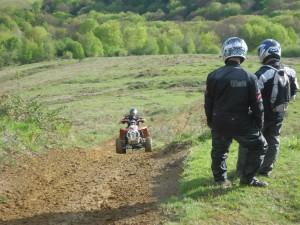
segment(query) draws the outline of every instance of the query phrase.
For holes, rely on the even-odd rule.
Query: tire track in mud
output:
[[[0,204],[0,225],[7,225],[83,225],[118,224],[158,224],[170,220],[169,216],[163,213],[158,204],[172,195],[178,194],[178,184],[179,174],[182,170],[182,164],[187,154],[187,150],[183,149],[179,150],[163,150],[146,153],[141,150],[122,155],[114,153],[114,138],[90,150],[61,150],[51,151],[44,155],[26,158],[15,168],[6,170],[0,174],[0,195],[8,196],[8,201]]]

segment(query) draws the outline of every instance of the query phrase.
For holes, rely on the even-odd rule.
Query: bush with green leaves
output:
[[[298,45],[294,45],[290,46],[284,49],[284,51],[282,53],[283,56],[286,57],[300,57],[300,46]]]
[[[71,122],[59,115],[61,109],[51,110],[47,109],[45,105],[37,101],[37,98],[24,100],[18,96],[13,96],[4,94],[0,96],[0,162],[4,160],[11,155],[17,153],[25,153],[40,152],[44,150],[63,146],[63,144],[67,142],[69,133],[71,126]]]

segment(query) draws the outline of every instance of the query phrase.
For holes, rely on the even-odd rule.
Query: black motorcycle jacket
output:
[[[129,123],[131,120],[135,120],[137,125],[139,125],[139,121],[142,120],[144,120],[140,115],[136,115],[134,116],[130,115],[126,115],[123,119],[124,121],[127,120],[129,121],[127,123],[129,127]],[[144,121],[140,121],[142,122]]]
[[[205,114],[206,112],[208,126],[220,134],[225,135],[242,135],[251,132],[255,132],[257,128],[261,129],[263,125],[263,120],[264,112],[260,91],[257,84],[257,78],[243,69],[237,62],[227,61],[226,65],[210,73],[207,78],[205,96]]]
[[[278,59],[274,59],[269,62],[265,65],[260,68],[255,74],[257,76],[259,88],[261,91],[264,106],[265,120],[267,121],[276,120],[280,120],[284,118],[290,98],[295,95],[299,91],[299,86],[297,82],[296,74],[295,70],[281,64]],[[281,85],[279,81],[275,87],[274,84],[274,80],[276,75],[276,71],[281,71],[282,73],[278,72],[283,80],[285,75],[287,81]],[[272,98],[276,98],[274,104],[271,103],[272,94],[274,87],[277,95]],[[275,106],[283,105],[282,110],[276,110]]]

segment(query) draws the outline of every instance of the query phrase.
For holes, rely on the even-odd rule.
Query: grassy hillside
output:
[[[0,80],[2,92],[11,92],[19,94],[27,98],[38,96],[39,101],[46,103],[51,108],[65,107],[64,114],[75,121],[74,132],[76,138],[85,145],[92,145],[116,133],[119,127],[117,123],[132,107],[136,107],[143,116],[149,121],[148,125],[151,126],[151,122],[161,119],[165,115],[171,120],[177,120],[172,117],[172,112],[176,114],[193,103],[200,102],[203,97],[202,91],[204,87],[204,78],[210,70],[222,64],[217,57],[203,56],[177,55],[179,56],[159,56],[137,57],[103,58],[86,59],[81,62],[70,60],[27,65],[19,67],[10,67],[1,71]]]
[[[228,161],[229,173],[235,184],[232,189],[222,190],[214,186],[210,166],[210,135],[205,123],[203,104],[203,91],[205,87],[205,80],[208,73],[223,64],[222,60],[216,55],[171,55],[167,56],[114,57],[92,58],[79,61],[71,60],[65,60],[25,65],[16,67],[7,67],[0,71],[0,88],[1,92],[20,95],[27,99],[34,99],[46,105],[51,109],[62,109],[61,115],[73,121],[72,135],[73,141],[69,145],[84,147],[90,147],[110,138],[118,136],[118,129],[123,126],[117,123],[132,107],[136,107],[147,120],[146,124],[153,138],[154,148],[156,152],[163,146],[171,145],[172,149],[191,145],[190,156],[186,161],[185,171],[182,175],[181,186],[181,195],[163,204],[167,212],[174,212],[178,215],[171,224],[195,224],[195,220],[202,224],[299,224],[300,197],[299,193],[300,183],[299,174],[300,142],[298,122],[300,118],[300,100],[292,102],[282,131],[282,148],[276,168],[272,177],[268,179],[270,187],[266,189],[238,188],[238,178],[234,172],[237,153],[237,147],[236,143],[232,146]],[[249,56],[242,66],[254,73],[259,66],[257,57]],[[299,75],[300,72],[299,59],[282,59],[284,63],[293,67]]]
[[[156,121],[165,115],[169,117],[198,102],[202,102],[206,76],[209,72],[224,64],[218,56],[210,55],[172,55],[168,56],[155,56],[96,58],[86,59],[82,61],[68,60],[46,62],[15,67],[7,67],[0,72],[0,85],[1,91],[19,94],[28,99],[33,98],[48,105],[52,109],[64,107],[64,115],[75,120],[74,135],[84,145],[93,145],[116,133],[119,126],[116,122],[132,107],[138,108],[139,112],[148,119],[150,127],[152,121]],[[288,116],[293,128],[284,129],[288,133],[292,133],[299,129],[296,122],[299,118],[299,105],[292,103]],[[243,66],[253,73],[259,66],[257,58],[250,56]],[[289,59],[288,63],[300,74],[300,67],[297,59]],[[199,113],[203,115],[202,107]]]

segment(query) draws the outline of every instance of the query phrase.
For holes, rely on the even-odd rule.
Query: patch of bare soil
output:
[[[17,167],[8,169],[0,174],[0,195],[9,197],[7,201],[0,203],[0,225],[88,225],[113,224],[162,224],[170,219],[159,206],[160,202],[173,195],[178,194],[178,183],[179,175],[182,170],[182,165],[187,153],[185,149],[155,151],[151,153],[146,153],[142,150],[129,152],[123,155],[115,154],[114,138],[90,150],[79,150],[51,151],[44,155],[25,158]]]

